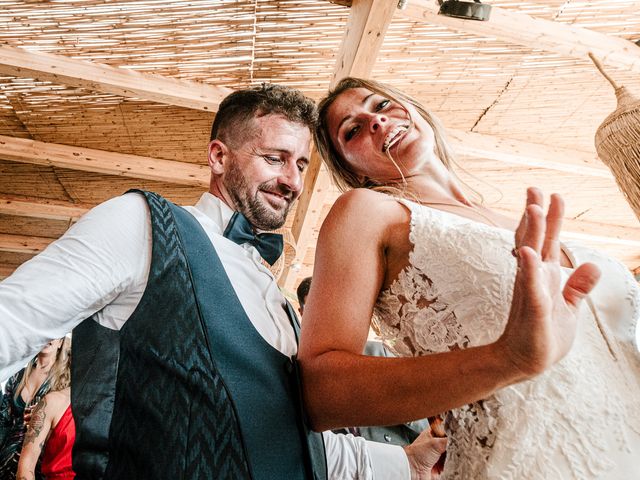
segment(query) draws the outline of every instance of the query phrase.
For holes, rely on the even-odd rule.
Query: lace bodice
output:
[[[591,306],[582,307],[576,343],[567,357],[536,379],[503,389],[488,398],[449,412],[445,423],[449,437],[448,457],[443,478],[468,480],[495,479],[547,479],[640,478],[640,359],[635,345],[640,311],[640,291],[636,282],[623,265],[600,254],[570,245],[567,252],[578,264],[588,260],[598,263],[603,273],[602,280],[592,294]],[[511,302],[516,263],[510,253],[513,243],[513,232],[485,225],[451,214],[402,200],[411,212],[410,240],[414,247],[407,267],[393,284],[379,296],[374,313],[373,325],[390,349],[400,356],[416,356],[486,344],[495,341],[503,331]]]

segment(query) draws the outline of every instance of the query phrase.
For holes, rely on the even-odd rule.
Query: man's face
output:
[[[302,173],[308,164],[311,134],[308,128],[301,124],[292,122],[280,115],[273,114],[254,118],[250,127],[251,132],[245,135],[245,140],[234,148],[229,145],[222,178],[222,184],[235,209],[243,213],[252,225],[261,230],[273,230],[283,226],[292,203],[299,197],[302,190]]]

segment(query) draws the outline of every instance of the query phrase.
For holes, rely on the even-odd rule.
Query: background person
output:
[[[17,471],[17,479],[22,480],[32,480],[36,478],[36,472],[39,470],[46,480],[72,480],[75,476],[72,467],[72,450],[75,439],[75,425],[70,403],[70,348],[64,354],[67,360],[64,372],[53,388],[34,408],[27,426]],[[41,464],[38,470],[38,460],[41,456]]]
[[[65,375],[66,357],[64,353],[66,349],[70,348],[70,340],[66,337],[48,342],[26,367],[14,374],[7,382],[2,400],[2,405],[0,413],[0,478],[4,480],[10,480],[15,478],[26,429],[25,413],[29,414],[29,407],[35,406],[52,388],[60,383]]]

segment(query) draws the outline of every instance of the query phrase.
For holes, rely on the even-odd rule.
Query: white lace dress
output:
[[[505,479],[523,480],[594,479],[628,480],[640,479],[640,356],[637,350],[637,327],[640,314],[640,289],[626,268],[616,261],[596,252],[570,245],[565,249],[575,263],[594,261],[602,270],[602,279],[581,311],[577,339],[571,351],[562,361],[535,379],[503,389],[486,399],[449,412],[444,422],[450,441],[443,478],[464,480]],[[516,266],[510,251],[513,245],[513,232],[485,225],[451,214],[402,200],[412,213],[410,241],[414,246],[409,265],[377,301],[373,323],[387,345],[399,356],[416,356],[492,343],[502,334],[508,314]]]

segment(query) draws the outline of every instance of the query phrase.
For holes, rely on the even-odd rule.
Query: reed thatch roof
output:
[[[393,0],[328,1],[324,0],[173,0],[116,1],[112,0],[0,0],[0,275],[4,277],[58,236],[87,209],[134,186],[156,191],[181,204],[195,201],[208,184],[205,151],[210,125],[219,102],[232,89],[269,81],[294,86],[318,99],[337,78],[347,75],[366,76],[388,82],[418,98],[448,126],[468,183],[484,193],[488,203],[513,217],[519,214],[528,184],[564,194],[567,202],[566,236],[608,251],[634,269],[640,268],[640,225],[616,187],[613,177],[596,157],[593,138],[597,126],[616,107],[613,92],[586,56],[592,50],[619,83],[640,94],[640,48],[633,43],[640,38],[640,0],[596,0],[490,1],[493,9],[489,22],[466,21],[437,15],[437,0],[409,0],[402,11]],[[337,194],[316,159],[305,178],[308,187],[287,227],[296,249],[290,248],[281,282],[290,292],[301,278],[311,273],[315,240],[320,223]]]

